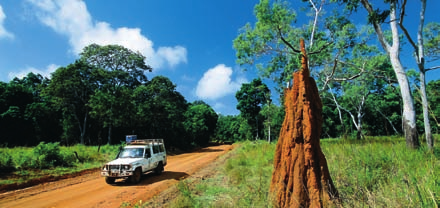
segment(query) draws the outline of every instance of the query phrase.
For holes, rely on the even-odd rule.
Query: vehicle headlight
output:
[[[123,165],[123,169],[125,170],[129,170],[131,167],[131,165]]]

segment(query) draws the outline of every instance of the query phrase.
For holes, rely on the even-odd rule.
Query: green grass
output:
[[[95,146],[91,146],[77,145],[68,147],[60,146],[55,143],[50,143],[48,144],[43,144],[33,148],[26,147],[6,148],[0,148],[0,185],[19,183],[23,183],[33,179],[48,176],[59,176],[79,172],[83,170],[91,169],[100,167],[104,163],[115,158],[119,146],[108,146],[110,145],[101,146],[99,154],[97,151],[99,147]],[[74,152],[77,152],[78,158],[76,157]]]
[[[433,153],[428,151],[423,147],[418,150],[407,149],[403,138],[392,137],[394,138],[368,138],[362,141],[348,140],[321,140],[321,146],[326,156],[332,178],[340,194],[344,207],[438,207],[440,203],[440,150],[437,146]],[[273,160],[275,148],[275,144],[268,144],[264,142],[243,142],[225,157],[230,157],[223,166],[217,168],[219,173],[213,177],[193,184],[190,179],[180,182],[177,188],[180,193],[178,197],[170,203],[169,207],[271,207],[268,194],[273,167]],[[440,142],[437,134],[436,143]]]

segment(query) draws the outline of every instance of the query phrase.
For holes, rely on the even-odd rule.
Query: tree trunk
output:
[[[417,36],[417,52],[415,57],[420,73],[420,93],[422,102],[425,134],[426,141],[427,143],[428,149],[432,150],[434,144],[429,121],[429,117],[428,102],[426,92],[425,65],[424,56],[423,33],[424,20],[425,14],[426,4],[426,0],[421,0],[420,21]]]
[[[423,110],[424,125],[425,131],[425,136],[428,148],[428,149],[432,150],[434,146],[434,143],[431,131],[431,127],[429,121],[429,113],[427,97],[426,92],[425,77],[425,73],[424,71],[420,71],[420,93],[422,102]]]
[[[286,112],[276,149],[274,161],[274,168],[270,188],[274,202],[277,207],[321,207],[330,205],[338,199],[338,193],[330,176],[327,164],[326,159],[320,147],[320,138],[322,123],[322,105],[314,79],[310,77],[310,73],[307,64],[307,58],[305,52],[304,42],[301,38],[302,61],[302,69],[298,72],[294,73],[294,81],[293,88],[289,88],[285,89],[285,102]]]
[[[111,142],[111,138],[112,128],[112,124],[110,123],[108,127],[108,143],[110,146]]]
[[[406,140],[407,147],[414,148],[419,148],[420,144],[416,127],[416,118],[415,109],[412,97],[408,80],[405,72],[398,57],[398,48],[396,51],[392,50],[390,52],[390,56],[392,65],[396,75],[400,88],[401,95],[403,104],[402,121],[402,126],[403,130]]]

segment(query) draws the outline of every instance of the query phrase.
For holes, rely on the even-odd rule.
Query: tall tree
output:
[[[31,72],[21,79],[17,78],[13,78],[13,82],[23,85],[23,87],[27,88],[33,97],[33,102],[28,104],[25,111],[24,118],[32,122],[34,128],[36,140],[35,143],[39,143],[41,141],[51,142],[52,141],[59,141],[60,131],[59,119],[61,114],[59,112],[50,102],[51,98],[50,96],[46,96],[42,93],[44,89],[46,89],[51,80],[39,74],[35,74]]]
[[[104,127],[108,127],[108,143],[111,144],[111,139],[112,127],[121,125],[126,114],[123,107],[130,104],[130,100],[126,100],[127,90],[132,90],[138,86],[146,82],[147,78],[145,74],[146,71],[152,71],[151,67],[145,63],[145,57],[138,52],[134,52],[120,45],[111,45],[101,46],[96,44],[92,44],[85,47],[80,55],[81,55],[81,60],[97,68],[97,73],[99,88],[99,92],[92,96],[93,102],[89,105],[92,108],[91,115],[100,119],[103,123]]]
[[[247,120],[249,124],[253,129],[255,133],[255,138],[258,139],[261,128],[258,128],[263,121],[259,113],[260,113],[262,106],[266,105],[270,99],[270,91],[266,84],[261,81],[262,80],[258,78],[249,83],[244,83],[241,88],[236,94],[236,98],[238,102],[237,107],[243,117]]]
[[[142,126],[140,130],[142,134],[150,138],[163,138],[168,146],[177,146],[185,148],[189,146],[189,142],[184,139],[188,139],[184,129],[183,123],[185,120],[184,113],[187,111],[188,105],[186,100],[180,93],[176,91],[176,86],[169,78],[162,76],[156,76],[149,82],[136,88],[133,95],[133,99],[135,102],[137,119]]]
[[[69,129],[72,123],[79,129],[80,144],[84,144],[84,138],[87,131],[90,108],[89,103],[91,97],[98,86],[96,78],[93,74],[94,68],[90,65],[83,61],[79,60],[72,64],[70,64],[66,67],[60,67],[53,73],[51,81],[47,88],[43,92],[44,94],[52,96],[52,103],[63,111],[64,119],[64,136],[67,141],[69,141],[70,133]],[[74,119],[70,123],[68,119]]]
[[[407,146],[411,148],[418,148],[420,144],[418,137],[416,125],[416,115],[413,98],[411,92],[409,82],[400,58],[401,44],[399,29],[399,24],[404,31],[403,23],[405,12],[406,0],[403,0],[401,6],[398,7],[398,0],[384,1],[384,2],[388,9],[383,10],[373,7],[369,0],[337,0],[340,2],[344,3],[349,10],[356,10],[361,3],[363,7],[368,13],[368,22],[373,25],[379,41],[382,47],[390,57],[391,63],[397,78],[400,88],[403,103],[402,126],[406,139]],[[391,43],[387,38],[381,25],[387,20],[388,17],[389,26],[391,30],[392,38],[391,36]],[[426,0],[421,0],[422,4],[422,8],[420,16],[419,30],[423,30],[425,8],[426,4]],[[423,52],[417,52],[419,54],[418,58],[423,58]]]
[[[27,106],[33,103],[33,96],[31,90],[27,87],[22,84],[16,79],[4,84],[0,84],[0,101],[4,101],[0,103],[0,128],[2,135],[0,138],[1,142],[8,145],[31,145],[35,144],[35,135],[33,127],[32,122],[25,118],[25,113]]]
[[[190,105],[185,113],[185,120],[183,124],[186,130],[192,139],[195,144],[203,146],[208,144],[209,141],[213,135],[215,131],[217,123],[218,116],[212,108],[207,104],[202,101],[195,101]]]

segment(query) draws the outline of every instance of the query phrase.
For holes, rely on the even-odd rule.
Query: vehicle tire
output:
[[[164,170],[164,166],[163,166],[162,162],[159,162],[159,163],[155,169],[154,171],[156,175],[160,175],[163,171]]]
[[[108,184],[114,184],[115,182],[115,178],[109,177],[105,177],[105,182]]]
[[[139,183],[141,179],[142,173],[141,169],[139,168],[137,168],[133,173],[133,174],[130,179],[131,179],[131,182],[135,184]]]

